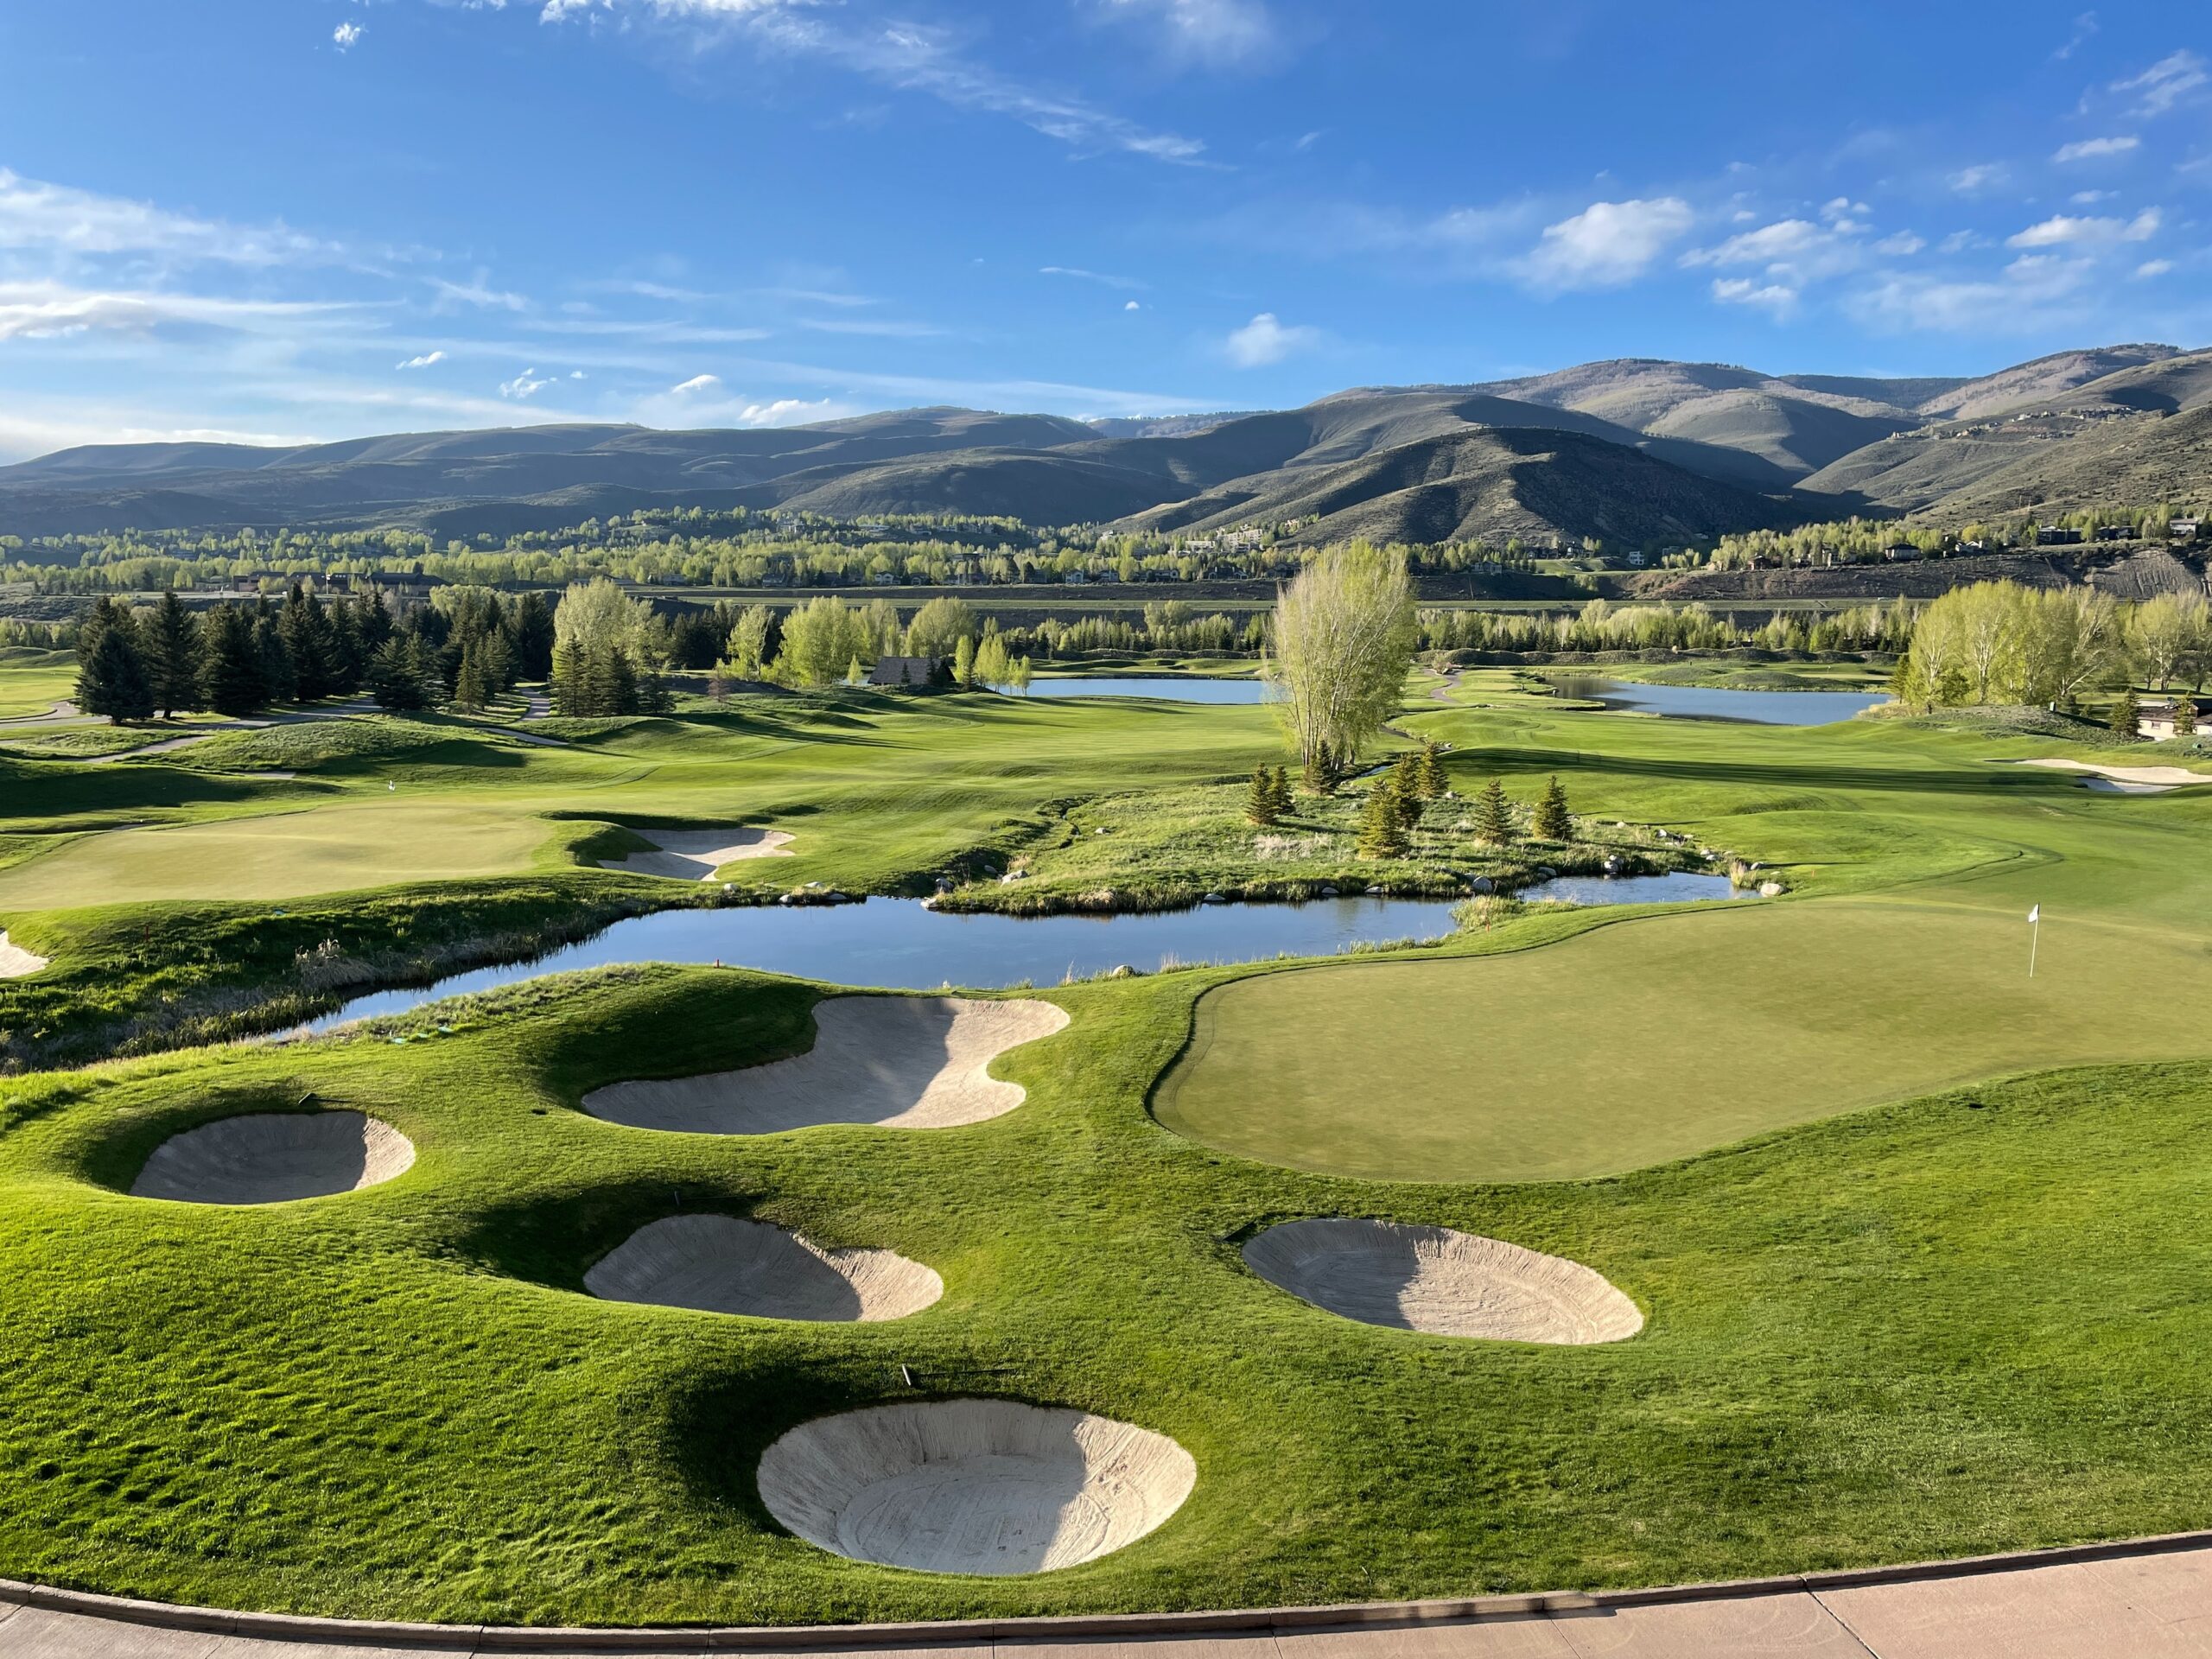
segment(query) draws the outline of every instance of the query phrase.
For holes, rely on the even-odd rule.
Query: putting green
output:
[[[65,842],[52,851],[0,872],[0,912],[147,900],[275,899],[406,881],[482,876],[526,870],[553,833],[545,821],[520,813],[442,800],[351,803],[222,820],[99,832]]]
[[[2212,995],[2212,958],[2187,931],[2060,915],[2045,925],[2036,978],[2029,979],[2025,906],[1993,907],[1967,886],[1918,898],[1770,905],[1621,923],[1543,948],[1466,959],[1350,966],[1265,976],[1216,989],[1198,1005],[1192,1046],[1161,1089],[1156,1115],[1170,1128],[1222,1150],[1301,1168],[1367,1177],[1450,1180],[1543,1180],[1607,1175],[1692,1154],[1787,1125],[1992,1077],[2089,1063],[2212,1055],[2212,1025],[2164,1014]]]

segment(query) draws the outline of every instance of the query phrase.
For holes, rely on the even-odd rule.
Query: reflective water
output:
[[[1815,691],[1762,691],[1629,682],[1595,676],[1548,676],[1561,696],[1601,702],[1608,707],[1679,717],[1771,725],[1810,726],[1840,721],[1891,700],[1886,694]]]
[[[1252,678],[1223,678],[1196,677],[1112,677],[1093,676],[1033,679],[1027,691],[1033,697],[1145,697],[1198,703],[1249,704],[1267,702],[1274,688],[1269,683]]]
[[[1127,964],[1146,972],[1183,964],[1334,954],[1356,943],[1440,937],[1452,932],[1454,900],[1350,897],[1299,903],[1234,903],[1165,912],[1028,917],[938,912],[915,900],[879,897],[837,906],[752,906],[667,911],[619,921],[598,934],[538,958],[458,973],[428,986],[362,995],[308,1027],[320,1032],[360,1019],[398,1014],[448,996],[479,992],[546,974],[621,963],[655,962],[742,966],[836,983],[895,988],[1049,984]],[[1521,896],[1596,905],[1728,898],[1726,877],[1677,874],[1611,880],[1565,877],[1522,890]]]

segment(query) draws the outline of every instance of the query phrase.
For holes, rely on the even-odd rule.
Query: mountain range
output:
[[[80,447],[0,469],[0,532],[26,536],[246,526],[406,527],[447,537],[546,530],[649,506],[781,507],[850,518],[922,512],[1005,515],[1038,524],[1106,523],[1129,529],[1185,533],[1296,518],[1300,539],[1604,541],[1618,546],[1677,542],[1863,512],[1955,524],[1998,513],[2195,501],[2212,487],[2212,352],[2139,343],[2059,353],[1974,378],[1776,376],[1738,366],[1622,359],[1503,382],[1351,389],[1296,410],[1084,421],[949,408],[906,410],[789,429],[671,431],[619,425],[569,425],[391,435],[295,447],[166,443]]]

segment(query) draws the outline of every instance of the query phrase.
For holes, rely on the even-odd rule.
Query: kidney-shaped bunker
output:
[[[759,1466],[760,1494],[771,1513],[797,1536],[850,1559],[934,1573],[1012,1576],[1071,1567],[1120,1549],[1157,1529],[1179,1508],[1196,1483],[1196,1464],[1176,1441],[1152,1431],[1078,1411],[1001,1401],[965,1399],[865,1408],[801,1425],[770,1445]]]
[[[257,1113],[220,1120],[173,1136],[154,1151],[130,1190],[133,1197],[219,1205],[258,1205],[342,1193],[390,1181],[410,1168],[416,1154],[412,1143],[391,1126],[353,1110]]]
[[[876,1249],[825,1249],[772,1224],[721,1215],[697,1214],[665,1217],[642,1227],[586,1274],[586,1288],[602,1299],[761,1318],[821,1321],[878,1321],[904,1318],[933,1304],[943,1295],[943,1281],[934,1270],[890,1250]]]
[[[1643,1326],[1643,1314],[1630,1300],[1599,1273],[1580,1263],[1497,1240],[1438,1227],[1345,1218],[1316,1218],[1273,1226],[1245,1243],[1243,1259],[1262,1278],[1325,1310],[1363,1323],[1441,1335],[1557,1344],[1595,1344],[1631,1337]]]

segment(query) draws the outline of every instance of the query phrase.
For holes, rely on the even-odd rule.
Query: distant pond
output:
[[[1050,984],[1103,972],[1124,963],[1147,973],[1185,964],[1333,955],[1355,944],[1442,937],[1452,931],[1456,900],[1358,896],[1294,903],[1240,902],[1165,912],[1029,917],[938,912],[916,900],[881,897],[833,906],[741,906],[664,911],[619,921],[595,935],[539,957],[454,974],[429,986],[365,994],[306,1027],[319,1033],[359,1020],[405,1013],[432,1001],[563,971],[649,962],[739,966],[836,983],[903,989]],[[1565,877],[1522,890],[1523,899],[1563,899],[1586,905],[1726,899],[1734,893],[1725,876],[1673,874],[1612,879]]]
[[[1268,682],[1257,679],[1197,677],[1133,677],[1084,676],[1034,678],[1027,690],[1032,697],[1141,697],[1199,703],[1226,704],[1257,704],[1269,700],[1274,688]]]
[[[1841,721],[1891,700],[1885,695],[1851,692],[1750,690],[1623,681],[1596,676],[1557,675],[1547,677],[1561,696],[1599,702],[1609,708],[1686,718],[1783,726],[1815,726]]]

